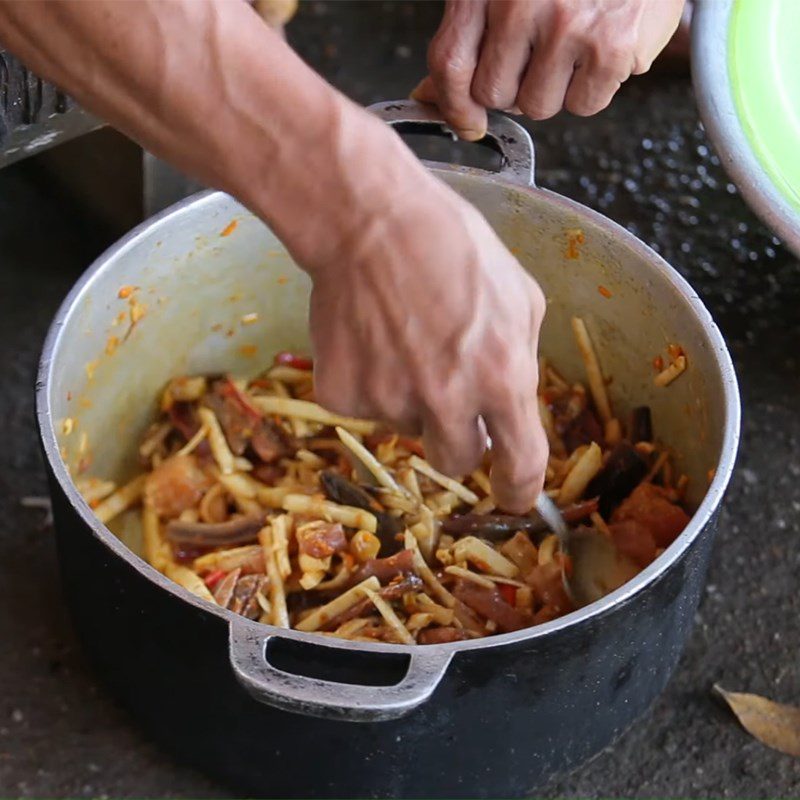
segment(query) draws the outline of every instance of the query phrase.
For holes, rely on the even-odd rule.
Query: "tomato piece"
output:
[[[631,494],[614,512],[610,522],[615,523],[633,520],[649,531],[658,547],[666,547],[679,535],[689,522],[689,517],[681,507],[671,502],[666,492],[663,488],[650,483],[642,483]]]
[[[498,589],[501,596],[505,602],[512,606],[516,606],[517,587],[510,584],[498,584]]]
[[[620,553],[628,557],[639,566],[643,568],[648,565],[655,559],[657,547],[654,537],[648,528],[634,519],[628,519],[609,525],[613,541]]]

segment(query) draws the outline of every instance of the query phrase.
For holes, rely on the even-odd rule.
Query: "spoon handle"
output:
[[[564,544],[568,535],[568,528],[562,516],[560,511],[553,501],[543,492],[539,496],[536,502],[536,510],[545,522]]]

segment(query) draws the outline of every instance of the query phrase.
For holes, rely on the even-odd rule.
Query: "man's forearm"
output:
[[[162,157],[204,181],[233,193],[269,222],[298,261],[314,277],[310,311],[316,400],[336,412],[379,419],[412,431],[424,430],[426,454],[436,468],[458,474],[470,472],[484,457],[487,429],[492,438],[492,491],[500,509],[527,512],[543,485],[548,443],[538,417],[535,396],[538,334],[545,307],[544,296],[476,210],[426,171],[392,131],[324,83],[240,0],[80,0],[0,2],[0,39],[34,69]]]
[[[242,0],[128,0],[14,0],[0,3],[0,40],[33,70],[62,87],[84,105],[158,155],[206,183],[232,193],[267,220],[299,259],[313,268],[322,248],[337,249],[337,237],[349,237],[360,213],[368,213],[370,194],[391,181],[393,166],[380,150],[399,151],[393,138],[312,71]]]

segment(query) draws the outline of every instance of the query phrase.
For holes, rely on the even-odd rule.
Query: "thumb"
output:
[[[410,93],[410,98],[421,103],[438,105],[438,97],[434,83],[430,76],[426,76]]]
[[[452,102],[449,107],[447,103],[441,100],[434,81],[430,76],[426,76],[410,93],[410,98],[418,102],[437,106],[441,111],[445,119],[459,137],[467,141],[478,141],[486,135],[487,121],[486,110],[474,103],[470,98],[469,103],[474,106],[475,114],[471,115],[460,109],[456,110]],[[465,122],[467,116],[474,117],[475,121]]]

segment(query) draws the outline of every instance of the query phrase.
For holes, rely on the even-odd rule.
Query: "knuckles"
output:
[[[544,482],[544,473],[542,469],[530,469],[529,458],[514,461],[509,464],[504,464],[502,469],[493,470],[492,480],[500,480],[505,487],[512,493],[516,494],[531,491],[535,494],[540,489]]]
[[[445,452],[436,447],[429,447],[427,455],[429,463],[437,470],[446,475],[453,477],[467,474],[479,466],[482,453],[471,453]]]
[[[586,117],[599,113],[609,105],[616,91],[601,97],[594,96],[590,97],[583,95],[576,97],[568,97],[565,103],[565,108],[571,113],[577,116]]]
[[[515,91],[509,91],[499,84],[499,80],[494,76],[487,78],[479,76],[473,83],[471,93],[474,100],[485,107],[502,109],[507,108],[513,105],[515,98]]]
[[[406,432],[417,427],[415,421],[418,417],[418,410],[407,392],[399,385],[398,381],[389,377],[376,375],[366,385],[362,384],[361,393],[365,395],[365,407],[368,411],[370,416],[385,422]]]
[[[640,56],[635,56],[631,70],[631,75],[641,75],[646,73],[651,69],[654,59],[655,58],[647,58]]]
[[[634,62],[634,42],[623,40],[613,40],[609,44],[595,44],[594,61],[601,66],[602,72],[610,78],[621,81],[627,79],[631,73]]]
[[[458,42],[435,39],[430,46],[428,57],[428,65],[431,75],[436,79],[447,82],[454,82],[468,78],[472,73],[474,66],[474,60],[465,56]]]
[[[532,318],[540,324],[545,316],[547,301],[543,291],[537,282],[531,278],[529,282],[530,301],[532,314]]]
[[[524,115],[533,120],[542,120],[549,119],[556,115],[561,109],[561,105],[547,104],[540,101],[522,96],[519,96],[516,104]]]
[[[462,426],[454,426],[452,419],[445,427],[428,425],[425,432],[425,446],[427,459],[434,468],[450,476],[460,476],[472,471],[480,464],[485,448],[485,442],[481,441],[481,437],[473,422],[466,419]]]

